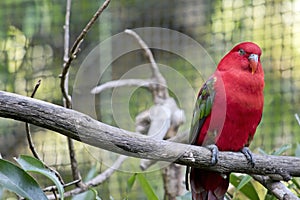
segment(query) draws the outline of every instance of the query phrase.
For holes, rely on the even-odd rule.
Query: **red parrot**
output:
[[[246,157],[252,166],[254,166],[254,161],[251,153],[248,147],[261,120],[264,101],[263,93],[264,85],[264,74],[262,66],[260,62],[261,50],[259,46],[251,42],[244,42],[237,45],[223,57],[218,65],[216,70],[210,78],[205,83],[200,90],[197,98],[192,121],[190,133],[190,140],[191,144],[200,146],[207,146],[212,152],[212,165],[216,164],[218,157],[218,151],[241,151]],[[190,172],[190,183],[193,200],[218,200],[223,199],[229,184],[229,174],[221,174],[217,172],[188,167],[186,175],[187,190],[188,188],[188,175]]]

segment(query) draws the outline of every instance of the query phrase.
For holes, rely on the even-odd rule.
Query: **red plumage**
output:
[[[198,96],[196,106],[194,112],[191,132],[192,144],[205,146],[214,144],[222,151],[240,151],[250,143],[253,137],[262,115],[264,99],[263,97],[264,79],[264,73],[260,61],[261,49],[256,44],[249,42],[244,42],[237,45],[223,57],[214,73],[201,89]],[[205,199],[213,200],[214,199],[223,199],[229,184],[229,174],[223,174],[192,168],[190,176],[191,187],[194,200]]]

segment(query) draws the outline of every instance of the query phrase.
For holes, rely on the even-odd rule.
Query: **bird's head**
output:
[[[232,69],[236,69],[238,70],[242,69],[243,71],[247,71],[253,74],[262,72],[262,69],[260,61],[261,51],[260,47],[254,43],[250,42],[242,42],[234,47],[231,51],[226,54],[221,61],[218,67],[218,70],[223,71]]]

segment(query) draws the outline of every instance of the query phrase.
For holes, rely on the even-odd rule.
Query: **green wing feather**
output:
[[[205,83],[200,90],[195,105],[190,132],[190,144],[195,144],[199,135],[201,129],[204,123],[206,118],[210,115],[215,95],[216,92],[214,86],[217,79],[215,76],[211,76]],[[188,176],[190,172],[190,167],[187,167],[186,170],[186,176],[185,174],[186,182],[185,180],[186,185],[186,189],[189,190],[188,177]]]
[[[217,79],[215,76],[211,76],[204,84],[199,92],[198,97],[196,101],[195,107],[194,109],[192,122],[190,132],[190,144],[195,144],[196,140],[201,129],[207,117],[211,112],[212,107],[215,95],[215,91],[214,86]]]

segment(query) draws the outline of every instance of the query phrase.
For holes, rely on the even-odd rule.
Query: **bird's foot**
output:
[[[250,166],[253,167],[255,166],[255,161],[253,157],[252,153],[248,147],[243,147],[243,149],[241,151],[245,156],[248,162],[248,164],[252,165]]]
[[[212,145],[207,145],[206,148],[207,148],[211,151],[212,155],[211,164],[213,166],[217,164],[219,157],[219,151],[218,147],[214,144],[210,144]]]

